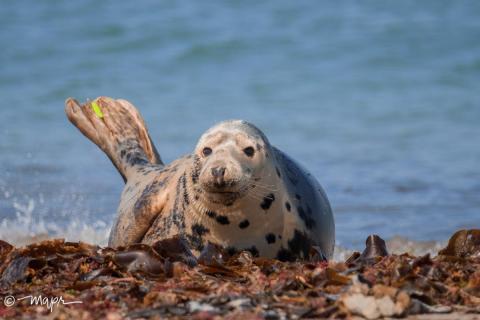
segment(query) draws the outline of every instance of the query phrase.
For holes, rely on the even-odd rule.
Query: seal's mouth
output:
[[[203,190],[205,197],[210,201],[216,204],[220,204],[229,206],[233,204],[237,199],[242,198],[245,194],[246,189],[243,183],[237,179],[221,179],[221,182],[214,179],[209,180],[201,182],[201,187]]]
[[[222,182],[220,183],[216,181],[210,181],[206,183],[204,183],[202,187],[205,191],[209,193],[220,194],[239,193],[239,186],[237,182],[233,180],[229,181],[222,180]]]
[[[208,191],[207,194],[219,197],[238,197],[242,194],[240,192],[230,191]]]
[[[242,197],[242,193],[237,191],[212,190],[206,190],[205,194],[210,201],[217,204],[231,205],[236,200]]]
[[[211,191],[208,193],[223,195],[238,194],[238,192],[228,191]]]

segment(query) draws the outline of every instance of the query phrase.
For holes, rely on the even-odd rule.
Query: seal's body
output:
[[[315,178],[284,153],[272,146],[262,132],[254,126],[244,121],[226,121],[216,125],[202,135],[193,153],[177,160],[168,165],[163,164],[149,136],[145,125],[137,110],[127,101],[100,97],[93,103],[102,113],[95,112],[91,102],[81,106],[73,98],[66,101],[66,111],[69,118],[81,131],[107,154],[127,182],[121,198],[117,219],[111,231],[109,245],[122,246],[140,242],[148,244],[176,235],[184,235],[196,252],[200,251],[208,241],[224,246],[232,253],[241,250],[249,250],[253,255],[288,260],[307,257],[311,245],[319,246],[328,259],[333,254],[334,242],[334,222],[328,199]]]

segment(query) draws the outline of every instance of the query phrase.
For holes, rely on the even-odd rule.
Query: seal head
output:
[[[220,205],[230,205],[238,199],[245,197],[252,188],[252,182],[258,181],[263,174],[265,166],[268,165],[266,151],[269,147],[269,142],[262,132],[253,125],[241,120],[232,120],[220,123],[210,129],[202,135],[194,151],[194,164],[191,174],[193,183],[197,186],[196,190],[204,202],[210,202]]]

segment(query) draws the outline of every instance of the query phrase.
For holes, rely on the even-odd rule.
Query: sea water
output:
[[[366,236],[372,233],[408,245],[409,241],[430,241],[428,248],[435,248],[457,229],[480,227],[480,3],[476,1],[346,1],[341,3],[316,1],[155,1],[129,2],[93,1],[4,1],[0,6],[0,239],[19,244],[48,236],[54,236],[105,244],[116,211],[123,182],[106,156],[67,121],[63,109],[64,100],[70,96],[83,100],[101,95],[125,98],[133,102],[144,116],[162,158],[167,162],[192,151],[200,134],[217,121],[234,118],[250,120],[264,131],[272,143],[299,161],[316,176],[328,194],[335,215],[337,244],[347,249],[361,249]]]

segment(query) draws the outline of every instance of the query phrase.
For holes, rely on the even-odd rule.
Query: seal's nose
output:
[[[214,167],[211,169],[211,173],[213,177],[215,187],[218,188],[224,188],[226,185],[224,177],[225,175],[226,168],[224,167]]]
[[[223,178],[225,174],[225,167],[214,167],[211,169],[212,175],[213,177],[218,178]]]

